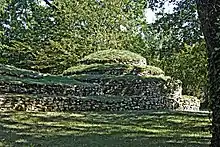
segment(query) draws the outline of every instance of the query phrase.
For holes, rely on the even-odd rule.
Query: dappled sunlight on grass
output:
[[[135,112],[129,111],[127,112],[114,113],[104,112],[88,112],[68,113],[46,112],[1,112],[0,119],[0,142],[7,145],[20,146],[28,145],[41,146],[89,146],[93,147],[100,146],[144,146],[148,144],[152,146],[208,146],[210,136],[209,129],[210,121],[208,118],[208,114],[173,112],[159,112],[145,111]]]

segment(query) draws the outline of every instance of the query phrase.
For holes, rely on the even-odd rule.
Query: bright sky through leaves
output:
[[[153,23],[156,19],[156,17],[155,12],[154,12],[149,8],[145,10],[146,21],[149,23]],[[164,10],[165,13],[173,13],[173,11],[174,7],[176,6],[168,2],[166,2],[164,6],[165,9]]]

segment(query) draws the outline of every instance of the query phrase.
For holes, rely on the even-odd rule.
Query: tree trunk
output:
[[[197,4],[199,17],[201,24],[202,29],[205,39],[207,47],[208,59],[208,64],[209,90],[210,106],[212,113],[212,127],[211,134],[212,132],[211,146],[214,147],[220,147],[220,0],[197,0]]]

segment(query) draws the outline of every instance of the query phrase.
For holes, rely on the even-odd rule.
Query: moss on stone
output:
[[[128,68],[128,65],[119,64],[115,63],[109,64],[111,63],[108,63],[104,64],[93,64],[85,65],[87,64],[82,64],[75,66],[69,68],[63,72],[64,75],[81,74],[87,73],[90,72],[103,74],[108,71],[115,70],[124,70]]]
[[[143,74],[154,75],[164,75],[164,71],[157,67],[153,66],[146,65],[148,66],[140,68],[141,72],[139,72]]]
[[[116,80],[114,81],[123,80],[127,80],[129,83],[129,81],[138,80],[151,80],[149,79],[155,80],[159,80],[166,81],[171,78],[170,76],[158,75],[148,75],[144,76],[128,75],[111,75],[101,74],[97,75],[85,74],[81,74],[79,75],[74,75],[70,76],[72,77],[78,81],[85,82],[90,82],[100,80],[100,81],[103,80],[107,80],[105,81],[112,80]]]
[[[105,64],[91,64],[87,65],[83,64],[75,66],[69,68],[62,73],[65,75],[82,74],[111,74],[116,75],[125,74],[142,75],[163,75],[164,73],[160,68],[152,66],[144,66],[146,67],[141,66],[137,66],[121,64],[113,63],[107,63]]]

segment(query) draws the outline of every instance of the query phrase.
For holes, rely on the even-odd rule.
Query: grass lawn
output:
[[[4,112],[0,112],[0,146],[25,147],[197,147],[204,147],[209,146],[211,136],[209,132],[210,121],[207,113],[174,112],[150,111],[138,111],[140,112],[130,111],[113,113],[107,112],[79,112],[73,113],[37,112],[17,112],[8,111]]]

